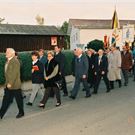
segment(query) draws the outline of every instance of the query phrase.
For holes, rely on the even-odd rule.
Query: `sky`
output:
[[[44,18],[45,22],[45,25],[52,25],[61,26],[64,21],[68,21],[70,19],[68,18],[83,19],[111,19],[116,5],[119,20],[120,19],[130,19],[135,20],[135,0],[0,0],[0,18],[5,18],[5,21],[2,23],[17,24],[28,24],[35,25],[36,21],[35,16],[39,15]]]

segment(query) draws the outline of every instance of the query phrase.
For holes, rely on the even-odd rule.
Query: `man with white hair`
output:
[[[12,48],[7,48],[6,53],[7,63],[6,61],[5,68],[5,77],[6,81],[5,86],[3,99],[2,104],[0,111],[0,118],[2,119],[11,103],[11,100],[15,97],[19,111],[19,112],[16,117],[17,118],[22,118],[20,117],[24,116],[23,104],[23,100],[21,91],[21,87],[20,72],[20,64],[18,60],[15,56],[15,50]]]
[[[88,60],[86,56],[87,55],[84,55],[82,50],[81,48],[77,48],[76,51],[75,56],[76,54],[75,62],[74,67],[75,65],[75,82],[70,98],[75,99],[78,93],[79,87],[80,87],[80,83],[83,82],[83,85],[86,92],[86,96],[85,96],[86,98],[91,96],[90,91],[90,89],[87,82],[88,72],[88,66],[89,68],[88,64]]]

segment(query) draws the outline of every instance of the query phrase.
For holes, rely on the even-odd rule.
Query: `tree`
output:
[[[104,49],[104,45],[103,41],[95,39],[96,40],[90,41],[87,45],[88,50],[90,48],[96,50],[94,51],[98,51],[100,49]]]
[[[64,38],[66,43],[66,46],[63,48],[69,49],[70,47],[70,38],[68,34],[67,36],[68,27],[68,23],[69,22],[65,21],[60,28],[61,31],[65,34]]]
[[[37,22],[38,25],[43,25],[44,23],[44,18],[39,15],[38,14],[35,18]]]
[[[5,18],[0,18],[0,25],[4,20],[5,22]]]

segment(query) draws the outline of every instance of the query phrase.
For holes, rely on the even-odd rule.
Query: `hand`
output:
[[[86,79],[86,75],[83,75],[82,78],[85,79]]]
[[[96,75],[97,75],[97,72],[93,73]]]
[[[104,75],[105,73],[103,70],[101,74]]]
[[[34,69],[32,69],[32,74],[34,71]]]
[[[7,84],[7,88],[11,88],[11,84]]]
[[[48,80],[48,77],[45,77],[45,80]]]

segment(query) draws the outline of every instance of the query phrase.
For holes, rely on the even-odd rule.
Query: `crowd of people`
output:
[[[83,91],[85,91],[85,97],[88,98],[93,94],[98,94],[99,87],[101,79],[103,78],[106,88],[107,93],[114,89],[115,87],[113,82],[117,82],[120,89],[123,85],[128,86],[129,81],[128,76],[129,78],[129,72],[133,71],[134,82],[135,80],[135,52],[130,50],[129,44],[125,43],[126,44],[122,47],[122,51],[118,50],[120,49],[114,45],[107,49],[106,50],[100,49],[96,52],[92,49],[87,49],[85,53],[81,48],[74,49],[74,57],[71,64],[72,66],[72,74],[75,78],[74,84],[70,95],[68,91],[65,76],[66,57],[62,52],[60,46],[55,46],[53,51],[48,51],[45,56],[43,48],[38,51],[34,51],[31,53],[32,63],[31,73],[32,87],[31,96],[30,94],[29,100],[26,104],[29,106],[32,106],[34,102],[38,92],[40,91],[42,96],[40,102],[38,106],[41,108],[45,108],[47,101],[50,96],[56,96],[56,107],[61,106],[61,97],[60,90],[63,90],[63,96],[68,96],[72,99],[75,100],[79,91],[81,81],[83,84]],[[16,56],[16,51],[12,48],[7,48],[6,52],[6,56],[7,60],[5,66],[5,77],[6,81],[4,90],[4,94],[0,111],[0,118],[2,119],[6,112],[9,107],[13,101],[14,97],[15,97],[17,104],[19,112],[15,118],[20,118],[24,116],[23,97],[21,87],[21,62]],[[124,78],[124,84],[121,80],[121,70]]]

